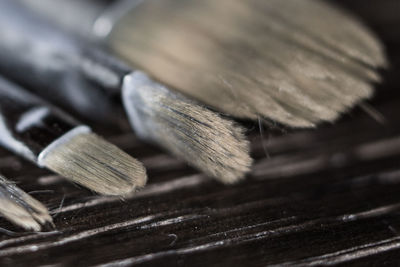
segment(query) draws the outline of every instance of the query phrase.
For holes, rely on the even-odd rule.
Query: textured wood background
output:
[[[385,75],[385,83],[378,86],[376,98],[369,103],[385,117],[385,123],[379,123],[358,108],[334,125],[326,125],[316,130],[281,133],[267,128],[261,136],[257,124],[251,125],[252,155],[256,160],[252,173],[246,181],[234,186],[223,186],[200,174],[180,161],[153,147],[140,143],[131,133],[119,132],[108,136],[110,140],[143,161],[148,168],[149,185],[134,197],[126,200],[99,197],[86,190],[79,188],[44,170],[39,169],[0,149],[0,172],[20,182],[20,186],[43,202],[52,210],[57,230],[41,234],[25,233],[0,218],[0,261],[0,265],[25,266],[41,265],[52,266],[82,266],[103,264],[107,266],[154,265],[215,266],[242,265],[261,266],[269,264],[304,264],[391,265],[400,264],[400,36],[400,0],[365,0],[343,1],[343,4],[366,19],[386,43],[392,67]]]

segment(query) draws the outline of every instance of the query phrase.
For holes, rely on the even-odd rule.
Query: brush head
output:
[[[171,0],[159,1],[149,0],[144,2],[118,23],[109,37],[109,43],[112,49],[133,64],[145,70],[158,80],[226,113],[239,117],[255,119],[261,116],[292,127],[313,127],[319,123],[335,121],[343,113],[361,101],[370,97],[373,93],[373,83],[381,81],[377,69],[387,65],[382,45],[373,34],[354,17],[324,1],[314,0],[267,0],[263,1],[257,0],[242,1],[238,0],[204,1]]]
[[[101,194],[108,195],[126,195],[145,185],[147,180],[146,172],[144,167],[140,162],[110,143],[93,133],[82,132],[67,139],[48,150],[40,160],[40,164],[68,179]]]
[[[208,175],[228,184],[233,183],[241,179],[249,170],[252,160],[249,155],[249,143],[245,138],[243,129],[237,126],[231,121],[223,118],[216,113],[209,110],[153,81],[147,76],[140,72],[134,72],[123,80],[123,102],[132,126],[139,137],[158,144]]]
[[[13,183],[0,175],[0,214],[15,224],[29,231],[40,231],[44,225],[53,225],[53,221],[46,207],[41,203],[27,194]]]

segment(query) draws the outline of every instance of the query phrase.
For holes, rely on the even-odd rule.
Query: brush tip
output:
[[[93,133],[88,132],[76,135],[65,142],[59,145],[46,153],[46,157],[42,159],[42,165],[72,181],[103,195],[116,195],[121,196],[129,194],[144,186],[147,181],[146,171],[142,163],[130,156],[114,145]]]
[[[23,191],[13,183],[0,176],[0,213],[6,218],[15,224],[29,231],[41,231],[43,226],[48,225],[54,226],[53,221],[46,207],[41,203]]]
[[[145,74],[141,72],[135,72],[124,79],[123,92],[123,102],[131,123],[137,134],[142,138],[157,143],[175,155],[185,160],[191,165],[199,169],[205,173],[225,183],[231,184],[243,178],[250,168],[252,160],[249,154],[249,143],[246,139],[243,129],[239,127],[232,121],[223,118],[218,114],[190,100],[182,95],[173,92],[167,88],[153,81]]]

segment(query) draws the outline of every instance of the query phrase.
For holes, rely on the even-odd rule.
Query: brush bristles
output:
[[[185,160],[191,165],[199,169],[208,175],[228,184],[238,181],[248,172],[252,161],[249,155],[249,144],[244,135],[243,130],[232,122],[182,96],[175,93],[149,79],[144,73],[137,72],[125,78],[123,90],[123,102],[132,126],[140,137],[160,145],[180,158]]]
[[[0,214],[15,224],[29,231],[40,231],[44,225],[53,225],[52,219],[46,207],[41,203],[27,194],[13,183],[0,176]]]
[[[59,145],[47,153],[46,157],[43,159],[42,164],[49,169],[74,182],[90,189],[98,193],[106,195],[126,195],[145,185],[147,180],[146,172],[144,167],[141,163],[110,143],[93,133],[83,133],[75,136],[63,144]]]
[[[154,1],[149,0],[144,2],[116,26],[110,37],[110,45],[120,55],[132,63],[142,68],[159,80],[186,94],[225,112],[239,117],[255,119],[260,116],[294,127],[313,127],[319,123],[333,121],[352,107],[373,94],[373,83],[381,80],[376,68],[386,67],[386,60],[381,43],[360,23],[350,15],[329,5],[325,1],[309,0],[251,0],[247,1],[231,0],[218,0],[190,1],[176,0]]]

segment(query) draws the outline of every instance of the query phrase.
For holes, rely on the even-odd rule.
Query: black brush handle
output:
[[[129,67],[123,62],[110,54],[101,49],[93,47],[82,47],[82,55],[80,64],[80,68],[82,75],[91,81],[100,86],[103,90],[109,94],[114,95],[120,95],[122,87],[123,81],[126,75],[133,72],[133,69]]]
[[[66,106],[70,106],[81,114],[99,118],[101,120],[113,119],[108,116],[115,113],[116,107],[109,98],[105,91],[114,92],[126,71],[112,64],[108,66],[109,60],[104,61],[105,68],[101,63],[90,64],[97,61],[90,58],[100,53],[87,52],[80,41],[50,25],[45,21],[31,13],[13,0],[0,0],[0,71],[4,74],[38,94]],[[117,83],[112,86],[106,86],[100,89],[99,85],[87,80],[86,71],[93,76],[100,75],[102,80],[111,83],[109,79],[117,77]],[[109,77],[104,77],[105,72]]]
[[[35,96],[0,76],[0,144],[4,147],[23,157],[32,161],[37,162],[38,156],[48,145],[79,125],[74,119]]]

